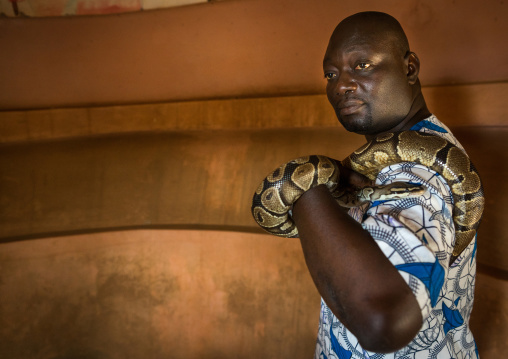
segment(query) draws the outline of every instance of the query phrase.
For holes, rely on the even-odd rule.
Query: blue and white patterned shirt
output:
[[[423,195],[412,198],[374,202],[351,210],[350,215],[358,221],[369,232],[386,256],[397,269],[413,292],[420,306],[423,319],[423,326],[412,342],[406,347],[394,353],[386,354],[376,354],[363,349],[354,335],[338,320],[325,303],[321,300],[320,322],[315,355],[315,359],[329,359],[333,358],[346,359],[354,358],[399,359],[452,359],[479,358],[475,342],[469,327],[469,320],[473,305],[476,268],[476,237],[450,267],[449,262],[453,249],[455,234],[452,216],[452,198],[450,190],[444,179],[437,173],[424,166],[411,163],[401,163],[384,168],[377,177],[376,184],[387,184],[398,181],[424,184],[426,190]],[[412,127],[411,130],[429,133],[443,137],[458,147],[463,149],[447,127],[433,115]]]

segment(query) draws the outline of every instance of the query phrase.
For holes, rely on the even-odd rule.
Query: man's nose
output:
[[[336,86],[336,93],[339,95],[343,95],[347,93],[348,92],[352,92],[356,91],[357,87],[357,85],[352,76],[352,75],[347,72],[342,72],[338,77],[337,83]]]

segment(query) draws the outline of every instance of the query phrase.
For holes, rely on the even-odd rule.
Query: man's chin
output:
[[[368,120],[364,119],[361,120],[348,118],[339,117],[339,121],[344,128],[349,132],[355,133],[361,135],[365,135],[369,134],[370,124]]]

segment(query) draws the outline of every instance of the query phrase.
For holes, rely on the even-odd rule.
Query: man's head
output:
[[[327,84],[327,95],[342,125],[349,131],[369,136],[392,130],[400,129],[398,125],[409,122],[418,109],[414,109],[415,99],[420,96],[425,107],[418,80],[419,61],[415,54],[410,52],[408,42],[403,30],[397,20],[387,14],[375,12],[365,12],[353,15],[345,19],[337,26],[332,35],[325,55],[323,66]]]

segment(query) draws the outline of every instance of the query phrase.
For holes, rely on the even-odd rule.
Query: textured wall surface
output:
[[[491,82],[508,80],[508,47],[504,46],[508,35],[508,3],[498,0],[431,1],[375,0],[356,1],[318,0],[234,0],[156,11],[150,11],[119,15],[89,17],[0,19],[0,47],[5,55],[0,57],[0,109],[13,109],[116,104],[163,102],[193,99],[272,96],[322,93],[324,84],[322,62],[329,37],[337,23],[344,17],[359,11],[373,10],[389,12],[400,20],[409,37],[412,49],[419,55],[422,64],[421,79],[424,85]]]
[[[3,244],[0,253],[0,358],[59,359],[222,358],[311,358],[316,337],[320,299],[309,275],[297,240],[276,240],[266,235],[213,231],[129,231],[65,237]]]
[[[430,109],[455,131],[480,171],[486,189],[487,207],[479,233],[478,276],[472,325],[482,359],[502,358],[508,350],[508,281],[506,215],[507,190],[508,81],[506,37],[508,27],[505,1],[424,1],[244,0],[117,16],[32,19],[0,19],[0,159],[0,358],[18,359],[201,358],[310,358],[318,324],[319,299],[306,269],[298,243],[257,233],[249,212],[249,198],[260,178],[282,162],[305,153],[323,153],[341,159],[364,140],[340,129],[323,93],[321,62],[327,39],[337,20],[358,10],[388,11],[400,19],[422,63],[422,79],[424,90]]]
[[[84,358],[138,357],[143,351],[155,358],[171,357],[270,357],[274,355],[308,358],[315,339],[319,301],[302,260],[299,243],[241,231],[257,231],[249,212],[251,195],[259,180],[275,166],[291,158],[310,153],[321,153],[341,159],[364,141],[338,127],[323,126],[327,121],[311,114],[327,115],[324,97],[302,96],[293,98],[219,101],[107,108],[4,113],[4,142],[0,146],[0,274],[0,352],[11,358],[67,358],[72,351]],[[459,86],[426,91],[435,108],[447,109],[447,94],[462,94],[476,116],[449,117],[451,112],[443,111],[442,118],[462,141],[482,175],[488,203],[479,233],[477,298],[472,321],[482,358],[493,358],[506,351],[508,270],[505,259],[508,252],[504,205],[508,199],[508,190],[499,180],[507,176],[507,161],[505,108],[496,104],[497,99],[482,101],[485,93],[506,91],[506,85],[482,85],[482,91]],[[171,123],[180,123],[173,116],[190,121],[187,129],[170,130]],[[482,111],[474,109],[477,101],[487,105],[489,116],[483,127]],[[138,230],[100,233],[102,230],[160,228],[156,230]],[[234,120],[240,118],[250,125],[243,129]],[[238,318],[238,308],[246,306],[245,317]],[[212,109],[222,108],[222,116],[214,117]],[[236,299],[224,299],[230,291]],[[202,229],[198,231],[179,230],[175,228]],[[63,234],[100,232],[71,236]],[[95,123],[93,127],[74,125]],[[153,126],[154,113],[158,121]]]
[[[319,313],[319,296],[307,271],[298,240],[273,238],[267,235],[217,231],[141,230],[61,237],[2,244],[0,252],[0,357],[12,359],[51,359],[226,358],[311,358],[315,344]],[[508,286],[507,281],[480,271],[477,276],[476,297],[471,323],[482,359],[501,358],[508,349],[506,341],[508,334]]]

